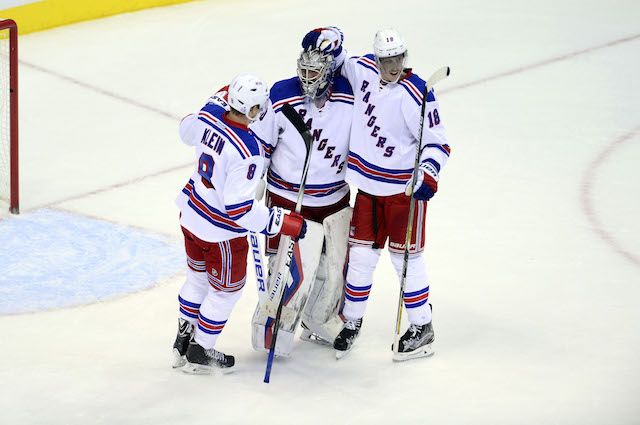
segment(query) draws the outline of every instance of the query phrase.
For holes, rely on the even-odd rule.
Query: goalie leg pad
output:
[[[335,339],[342,328],[344,322],[338,315],[341,301],[344,290],[344,271],[346,256],[348,248],[349,226],[353,210],[351,207],[347,207],[325,218],[323,223],[325,242],[325,248],[318,269],[313,288],[306,304],[302,320],[309,329],[323,339],[331,342]]]
[[[424,325],[432,320],[431,308],[429,306],[429,280],[427,275],[425,262],[421,253],[417,254],[410,254],[407,265],[407,272],[405,284],[404,301],[408,319],[410,323],[418,325]],[[390,253],[390,257],[399,278],[402,279],[402,273],[404,256],[399,254]]]
[[[275,350],[275,355],[282,357],[290,356],[293,346],[293,338],[302,314],[303,308],[310,292],[320,260],[324,238],[322,224],[311,222],[307,222],[307,235],[297,243],[291,268],[291,272],[288,277],[283,312],[285,308],[292,313],[292,319],[288,321],[281,320],[278,332]],[[273,331],[274,317],[270,317],[258,302],[252,320],[252,345],[255,350],[268,352],[271,344],[271,338]],[[267,280],[268,294],[270,290],[271,281],[278,263],[279,259],[275,255],[269,257],[269,276]]]

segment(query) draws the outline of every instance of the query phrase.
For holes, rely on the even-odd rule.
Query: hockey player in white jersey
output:
[[[214,102],[208,103],[199,112],[185,116],[180,125],[180,137],[185,144],[195,147],[198,164],[194,173],[175,201],[180,210],[180,222],[184,236],[187,259],[187,278],[179,292],[179,329],[173,346],[174,368],[183,367],[184,372],[204,374],[217,371],[230,372],[234,365],[234,358],[214,349],[216,342],[241,294],[245,283],[248,246],[246,234],[249,230],[269,235],[284,234],[297,238],[304,238],[306,224],[302,216],[278,207],[270,209],[254,200],[257,187],[264,173],[264,158],[261,143],[247,126],[257,118],[265,107],[268,97],[268,87],[261,79],[249,74],[237,75],[228,87],[228,110]]]
[[[324,45],[327,51],[334,51],[343,76],[347,78],[354,90],[355,103],[346,181],[359,188],[350,227],[348,271],[345,288],[345,300],[342,313],[346,320],[344,328],[334,342],[337,357],[342,356],[350,349],[360,330],[367,301],[372,285],[374,271],[387,238],[389,242],[390,257],[400,279],[402,274],[411,189],[411,182],[419,134],[419,126],[422,103],[426,101],[420,164],[417,170],[416,202],[406,279],[404,300],[410,327],[400,339],[396,360],[404,360],[433,354],[430,345],[434,339],[431,307],[428,301],[429,282],[423,257],[427,201],[433,197],[438,188],[439,174],[449,158],[450,149],[446,139],[439,106],[433,90],[423,99],[425,81],[406,67],[407,51],[404,41],[398,32],[392,29],[377,31],[374,41],[374,54],[350,57],[341,47],[343,35],[335,26],[310,31],[305,37],[304,45],[314,47]]]
[[[274,354],[287,358],[293,350],[293,340],[299,321],[303,328],[301,338],[331,344],[342,328],[343,322],[338,315],[344,284],[344,266],[348,244],[348,226],[351,215],[349,187],[345,181],[349,137],[353,110],[353,93],[347,80],[339,75],[334,75],[336,68],[334,55],[311,47],[302,51],[297,61],[298,76],[275,83],[272,88],[266,115],[250,127],[262,139],[268,161],[266,202],[269,207],[277,206],[293,210],[297,200],[306,152],[305,144],[298,132],[281,111],[284,103],[288,103],[301,115],[313,137],[312,151],[302,204],[301,214],[308,221],[307,237],[296,246],[288,285],[285,291],[285,309],[291,313],[288,320],[281,320]],[[273,313],[258,302],[252,321],[252,344],[257,351],[269,351],[273,329]],[[267,248],[270,275],[274,275],[286,252],[286,245],[278,249],[280,236],[268,236]]]

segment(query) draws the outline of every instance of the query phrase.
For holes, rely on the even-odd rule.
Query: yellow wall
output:
[[[0,18],[10,18],[17,22],[20,34],[25,34],[64,25],[113,15],[121,13],[156,7],[188,2],[194,0],[42,0],[0,11]]]

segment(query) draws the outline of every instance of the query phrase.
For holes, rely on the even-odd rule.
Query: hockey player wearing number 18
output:
[[[207,103],[199,112],[185,116],[180,125],[180,137],[185,144],[195,147],[198,167],[175,201],[180,210],[180,222],[184,236],[187,261],[187,278],[179,292],[179,328],[173,347],[174,368],[182,367],[185,373],[207,374],[217,372],[227,373],[232,371],[235,362],[234,357],[215,350],[214,346],[242,292],[246,279],[248,244],[246,235],[249,230],[269,235],[284,234],[297,238],[304,238],[306,224],[302,216],[278,207],[269,209],[253,199],[264,171],[264,159],[261,143],[247,126],[257,119],[267,102],[268,88],[264,82],[251,74],[240,74],[229,84],[227,101],[229,110],[215,102]]]
[[[406,275],[404,301],[410,326],[399,342],[398,353],[394,355],[394,360],[406,360],[433,354],[430,345],[434,339],[431,308],[429,302],[429,282],[423,257],[427,203],[438,190],[439,174],[449,158],[450,149],[446,139],[437,101],[432,90],[422,99],[426,83],[409,68],[405,68],[407,53],[404,41],[397,31],[390,29],[378,31],[373,42],[374,54],[350,57],[340,48],[343,37],[341,31],[333,26],[310,31],[305,38],[305,44],[311,46],[327,45],[325,40],[335,41],[327,44],[336,53],[337,64],[342,66],[341,72],[349,81],[354,90],[355,102],[346,181],[359,189],[350,226],[349,240],[350,248],[345,290],[345,300],[342,313],[347,320],[340,334],[334,342],[337,357],[344,355],[352,346],[360,330],[376,267],[382,249],[388,237],[391,261],[401,281]],[[424,119],[416,189],[413,193],[416,201],[405,276],[404,256],[410,206],[411,182],[416,160],[417,144],[420,137],[420,122],[423,102],[427,102],[424,109]]]
[[[268,161],[266,204],[294,210],[296,204],[307,151],[301,135],[283,113],[283,104],[289,103],[305,122],[313,138],[307,176],[300,213],[308,222],[306,238],[296,245],[288,284],[284,292],[284,309],[288,313],[281,316],[274,353],[282,358],[290,356],[293,349],[293,339],[300,322],[303,328],[301,338],[308,341],[323,342],[330,345],[342,328],[342,319],[338,316],[344,283],[343,271],[348,243],[348,227],[351,214],[349,185],[344,181],[353,103],[353,92],[345,77],[334,75],[336,69],[334,55],[314,48],[302,51],[297,61],[298,76],[275,83],[271,90],[269,104],[264,118],[250,126],[263,140]],[[252,345],[257,351],[269,351],[278,296],[272,296],[279,271],[286,260],[286,246],[277,235],[268,237],[269,273],[266,300],[257,305],[252,321]]]

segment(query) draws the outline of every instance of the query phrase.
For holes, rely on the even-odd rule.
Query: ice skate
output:
[[[355,340],[359,333],[362,323],[362,318],[355,320],[347,320],[344,325],[341,331],[335,340],[333,346],[336,351],[336,358],[339,359],[346,355],[352,347]]]
[[[431,321],[427,324],[420,326],[411,324],[406,332],[400,339],[398,353],[394,353],[393,358],[394,361],[404,361],[418,358],[432,356],[434,352],[431,347],[431,343],[434,341],[435,337]]]
[[[320,336],[311,330],[306,326],[304,322],[301,322],[301,327],[302,325],[303,330],[299,338],[304,341],[317,343],[323,345],[331,345],[331,342],[324,339]]]
[[[178,320],[179,325],[177,335],[173,347],[173,351],[174,361],[172,367],[177,368],[184,366],[187,362],[185,357],[191,336],[194,331],[194,325],[189,323],[187,320],[180,318]]]
[[[215,374],[220,373],[224,374],[231,373],[235,364],[234,357],[230,355],[226,355],[213,349],[206,349],[193,340],[191,340],[186,353],[186,363],[182,370],[186,373],[193,374]]]

